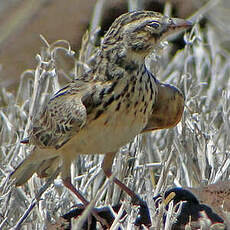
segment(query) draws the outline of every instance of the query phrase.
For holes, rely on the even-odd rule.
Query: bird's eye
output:
[[[169,25],[173,24],[173,22],[171,18],[168,19],[168,24],[171,24]]]
[[[159,22],[155,21],[151,21],[153,22],[148,23],[148,27],[149,26],[153,28],[158,29],[160,26]]]

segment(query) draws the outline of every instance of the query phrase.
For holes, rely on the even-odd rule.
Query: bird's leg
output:
[[[102,168],[106,176],[109,177],[112,175],[111,169],[112,167],[113,160],[115,156],[116,152],[110,152],[112,153],[107,153],[104,158],[102,165]],[[134,192],[118,179],[115,176],[113,180],[123,191],[125,191],[132,199],[132,203],[135,204],[139,204],[141,199],[138,195],[134,193]]]
[[[71,179],[70,177],[65,178],[67,179],[63,179],[63,182],[64,186],[65,186],[69,189],[79,198],[84,205],[85,206],[87,206],[89,203],[80,192],[76,189],[74,185],[72,184]]]
[[[62,173],[62,178],[64,186],[66,187],[76,195],[81,201],[84,205],[86,207],[89,203],[89,201],[85,199],[83,195],[78,191],[72,183],[71,180],[70,174],[70,170],[71,160],[70,160],[67,158],[63,158]],[[109,227],[109,224],[102,218],[93,210],[92,209],[92,214],[102,225],[103,226]]]
[[[63,182],[64,186],[65,186],[73,192],[81,201],[84,205],[86,207],[89,203],[80,192],[76,189],[74,185],[72,184],[71,179],[70,177],[65,178],[67,179],[63,179]],[[92,214],[102,225],[103,227],[103,225],[107,227],[109,227],[109,225],[106,221],[106,220],[100,217],[95,211],[96,210],[92,210]]]
[[[139,211],[140,217],[137,218],[135,222],[135,225],[140,226],[143,224],[148,227],[149,226],[151,226],[151,221],[148,207],[146,201],[142,200],[136,193],[129,188],[123,183],[118,179],[115,177],[114,176],[113,180],[116,184],[132,198],[132,204],[140,206],[139,207]],[[112,175],[111,169],[112,167],[113,160],[115,156],[116,152],[110,152],[112,153],[107,153],[104,158],[102,165],[102,168],[106,176],[109,177]]]
[[[70,171],[71,163],[71,158],[68,157],[63,155],[62,160],[62,170],[61,175],[63,182],[64,186],[65,186],[77,196],[81,201],[84,205],[85,206],[87,206],[89,203],[83,196],[75,187],[72,183],[71,180],[71,175]]]

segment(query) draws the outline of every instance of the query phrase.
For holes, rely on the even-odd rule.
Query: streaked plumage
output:
[[[149,55],[160,41],[170,34],[190,27],[191,23],[181,19],[171,19],[158,13],[149,11],[138,11],[121,15],[112,25],[106,34],[95,56],[95,63],[90,71],[67,85],[53,96],[43,111],[34,119],[32,128],[29,137],[29,144],[35,145],[35,149],[28,157],[10,176],[15,179],[17,185],[24,184],[36,171],[40,177],[50,176],[60,163],[62,167],[62,178],[65,185],[71,186],[70,181],[70,163],[80,154],[107,154],[103,163],[103,169],[109,175],[115,153],[124,145],[133,139],[137,134],[148,131],[172,127],[180,121],[184,106],[184,97],[178,89],[172,86],[161,83],[149,72],[145,65],[145,57]]]

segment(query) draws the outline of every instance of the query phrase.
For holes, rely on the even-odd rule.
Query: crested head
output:
[[[106,34],[103,40],[102,45],[102,49],[106,50],[110,50],[114,47],[120,47],[120,52],[122,52],[121,49],[129,56],[134,56],[135,58],[139,58],[144,59],[156,46],[161,41],[167,37],[167,36],[188,28],[192,26],[191,22],[182,19],[170,18],[159,13],[151,11],[136,11],[134,12],[129,12],[118,17],[114,22]]]

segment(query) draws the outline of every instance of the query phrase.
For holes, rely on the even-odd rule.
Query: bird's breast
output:
[[[129,142],[137,135],[141,132],[148,122],[149,114],[153,105],[155,96],[155,91],[150,89],[150,85],[146,84],[141,85],[139,81],[138,85],[134,82],[125,84],[117,85],[114,89],[112,93],[104,96],[103,101],[97,108],[94,108],[90,114],[88,114],[86,125],[63,147],[69,149],[69,145],[77,154],[86,154],[114,152]]]

